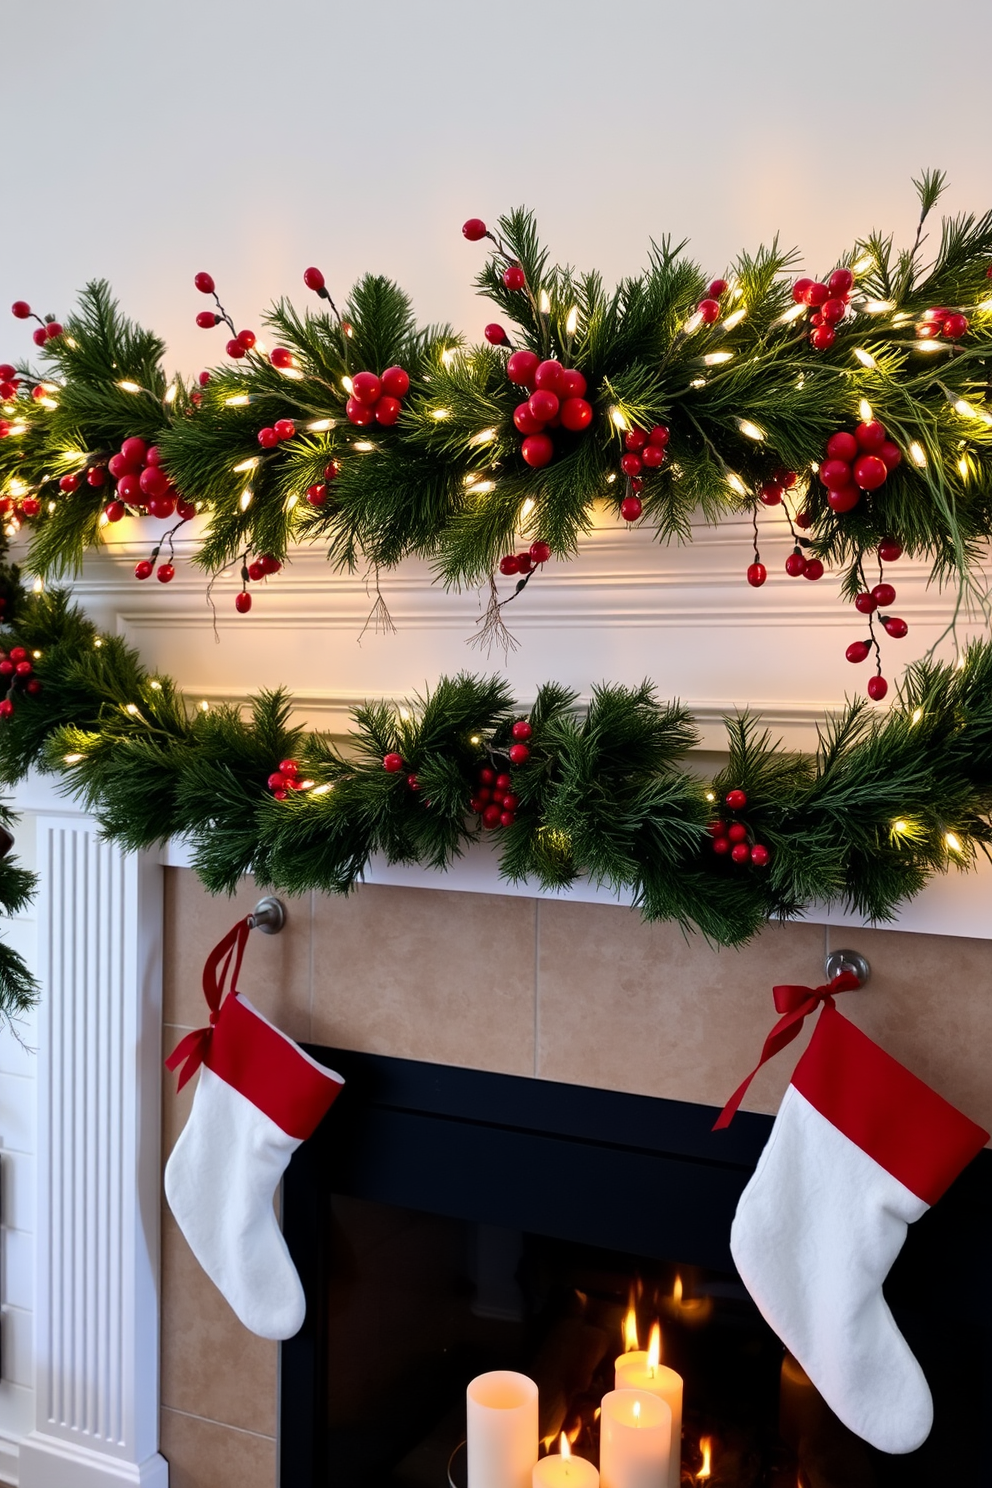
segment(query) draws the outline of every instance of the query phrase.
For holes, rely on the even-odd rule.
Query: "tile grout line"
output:
[[[190,1419],[226,1430],[234,1431],[261,1440],[269,1442],[276,1442],[276,1437],[238,1426],[232,1423],[220,1421],[172,1406],[163,1403],[161,1409],[186,1419]]]

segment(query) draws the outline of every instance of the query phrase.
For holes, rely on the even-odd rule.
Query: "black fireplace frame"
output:
[[[735,1207],[766,1142],[773,1117],[740,1112],[728,1130],[713,1133],[716,1107],[315,1046],[306,1046],[312,1057],[343,1074],[346,1087],[316,1134],[293,1155],[283,1186],[283,1230],[306,1292],[305,1326],[281,1350],[280,1480],[284,1488],[324,1488],[327,1480],[327,1308],[329,1207],[333,1193],[649,1256],[733,1272],[728,1238]],[[985,1152],[966,1170],[937,1207],[915,1225],[894,1271],[924,1278],[951,1257],[980,1275],[992,1245],[992,1152]],[[992,1277],[974,1306],[992,1328]]]

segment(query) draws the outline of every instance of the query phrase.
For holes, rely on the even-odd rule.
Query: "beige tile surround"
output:
[[[992,1126],[992,1084],[987,1073],[992,1037],[992,942],[881,930],[833,931],[810,925],[772,925],[742,951],[716,950],[668,925],[645,925],[627,908],[435,890],[364,886],[345,900],[314,895],[288,902],[289,923],[278,937],[252,936],[240,985],[260,1010],[296,1039],[411,1058],[720,1105],[751,1066],[774,1019],[770,988],[776,982],[819,983],[826,949],[849,944],[870,958],[871,987],[840,1000],[846,1015],[985,1127]],[[277,1348],[248,1334],[199,1270],[167,1210],[163,1218],[162,1450],[170,1462],[172,1488],[276,1488]],[[170,1050],[186,1030],[205,1022],[200,977],[207,952],[259,895],[249,884],[231,900],[209,898],[189,869],[166,869],[164,1044]],[[791,1049],[759,1074],[744,1108],[774,1112],[795,1062]],[[170,1080],[164,1094],[163,1151],[169,1151],[188,1113],[192,1086],[177,1098]]]

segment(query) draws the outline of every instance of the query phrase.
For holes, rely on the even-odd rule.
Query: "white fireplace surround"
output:
[[[160,1169],[162,865],[187,865],[183,843],[130,859],[100,840],[94,822],[65,803],[49,778],[33,776],[13,802],[36,828],[40,894],[35,908],[42,1001],[33,1038],[38,1054],[0,1065],[0,1136],[7,1194],[13,1172],[36,1170],[36,1199],[0,1216],[4,1226],[3,1354],[16,1333],[14,1385],[0,1384],[0,1481],[28,1488],[105,1488],[126,1483],[166,1488],[169,1468],[158,1452],[158,1257]],[[340,730],[348,707],[366,697],[407,698],[446,671],[504,669],[524,702],[545,677],[571,683],[585,693],[593,681],[655,679],[663,696],[681,695],[703,723],[705,747],[719,749],[718,716],[726,709],[756,699],[774,731],[798,747],[810,747],[816,718],[839,704],[856,671],[836,659],[859,628],[831,585],[782,580],[756,595],[742,584],[748,534],[729,523],[686,550],[663,549],[639,532],[597,531],[574,567],[552,568],[527,590],[512,623],[523,645],[504,668],[463,647],[479,609],[475,596],[446,596],[432,586],[426,566],[411,563],[383,581],[401,635],[355,640],[369,605],[363,581],[329,574],[321,556],[309,551],[261,592],[247,621],[233,614],[233,581],[217,585],[222,645],[214,645],[200,579],[180,560],[180,577],[168,592],[134,583],[135,529],[114,535],[118,546],[91,561],[75,591],[99,624],[124,635],[197,699],[229,699],[285,681],[314,726]],[[992,869],[936,880],[897,917],[903,929],[992,939],[988,906]],[[369,881],[493,893],[538,894],[538,889],[502,883],[490,844],[479,844],[448,875],[372,863]],[[912,655],[939,632],[941,601],[924,590],[922,571],[908,567],[898,578],[901,611],[917,625]],[[854,928],[861,921],[840,910],[813,907],[809,919]],[[605,900],[609,893],[586,884],[567,891],[570,899]],[[24,1106],[36,1101],[37,1135]],[[891,646],[892,673],[906,652]]]

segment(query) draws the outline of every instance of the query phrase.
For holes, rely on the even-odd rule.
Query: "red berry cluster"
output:
[[[826,445],[826,457],[819,469],[819,481],[826,487],[828,504],[835,513],[842,514],[851,510],[860,502],[862,493],[879,489],[901,462],[902,456],[898,446],[888,438],[885,428],[878,420],[859,423],[853,434],[847,431],[839,431],[831,436]]]
[[[942,336],[949,340],[958,340],[966,334],[969,328],[968,318],[962,313],[939,307],[934,307],[924,312],[921,323],[916,326],[916,334],[919,339],[937,339]]]
[[[793,298],[796,303],[808,305],[812,311],[810,319],[810,341],[817,350],[825,350],[832,346],[836,337],[835,327],[845,318],[852,293],[854,278],[849,268],[839,268],[832,273],[826,283],[803,277],[798,279],[793,286]]]
[[[505,555],[499,562],[499,572],[506,577],[517,575],[528,577],[537,566],[543,565],[551,556],[551,548],[544,540],[536,540],[526,552]]]
[[[252,607],[252,597],[247,588],[248,582],[258,582],[280,571],[282,566],[281,562],[272,554],[262,554],[250,563],[243,562],[241,570],[242,588],[235,596],[235,607],[238,613],[243,614],[248,613]]]
[[[264,449],[272,449],[282,442],[288,441],[294,438],[296,432],[294,422],[290,419],[284,418],[275,421],[274,425],[263,427],[258,433],[258,443]]]
[[[34,670],[33,663],[26,649],[21,646],[15,646],[7,653],[0,650],[0,676],[8,680],[8,692],[0,704],[0,718],[10,717],[15,710],[13,699],[18,683],[22,683],[25,693],[33,696],[42,692],[42,683],[33,674]]]
[[[768,847],[754,839],[753,831],[746,823],[738,819],[730,821],[718,819],[709,824],[712,850],[719,856],[728,855],[733,862],[739,864],[749,863],[758,868],[765,868],[770,860],[771,854]],[[747,796],[743,790],[733,789],[725,795],[725,805],[735,816],[747,806]]]
[[[867,617],[870,633],[867,639],[853,642],[845,649],[848,662],[858,664],[866,660],[874,648],[876,655],[876,674],[869,679],[866,689],[869,696],[876,701],[882,700],[888,692],[888,683],[881,673],[881,651],[874,624],[876,617],[888,636],[894,639],[904,638],[908,632],[908,623],[900,617],[877,613],[888,608],[896,600],[896,591],[892,584],[884,580],[884,563],[897,561],[904,550],[896,538],[886,538],[877,547],[880,581],[869,590],[867,586],[855,596],[854,603],[857,612]]]
[[[721,312],[720,298],[726,293],[729,287],[727,281],[720,279],[714,279],[707,287],[706,295],[697,306],[697,311],[704,324],[713,324],[719,319]]]
[[[49,341],[63,334],[63,326],[50,316],[43,319],[37,315],[26,301],[18,300],[13,303],[11,309],[14,317],[22,320],[31,318],[38,321],[38,327],[33,333],[33,340],[37,346],[42,347]]]
[[[191,519],[196,513],[195,505],[184,500],[172,484],[162,466],[162,456],[158,447],[136,436],[124,440],[118,453],[112,456],[105,467],[101,464],[91,465],[85,472],[86,483],[94,488],[102,487],[108,473],[116,482],[116,496],[105,504],[104,513],[110,523],[120,521],[129,509],[160,519],[166,519],[176,514],[184,521]],[[79,488],[82,479],[78,473],[72,473],[60,478],[59,485],[62,493],[71,494]]]
[[[307,489],[306,496],[310,505],[317,507],[322,506],[327,498],[327,484],[334,481],[340,473],[340,464],[333,460],[325,468],[323,481],[313,483]]]
[[[488,830],[501,826],[512,826],[516,819],[516,809],[519,804],[519,798],[512,788],[512,778],[508,772],[497,772],[492,766],[483,766],[478,770],[474,792],[470,802],[470,810],[479,816],[481,825]]]
[[[529,390],[531,396],[515,408],[513,419],[516,428],[523,437],[520,449],[524,461],[533,468],[545,467],[554,456],[554,445],[546,430],[561,428],[576,433],[587,428],[593,419],[593,408],[584,396],[587,390],[586,379],[579,370],[566,368],[556,359],[541,360],[535,352],[519,349],[508,358],[506,370],[508,381]]]
[[[402,399],[409,390],[410,380],[408,373],[401,366],[390,366],[380,376],[367,371],[359,371],[352,379],[352,392],[346,404],[346,416],[352,424],[362,427],[375,422],[382,426],[391,426],[396,423],[402,410]]]
[[[15,398],[21,381],[17,376],[16,369],[12,364],[0,364],[0,401],[10,401]]]
[[[0,497],[0,517],[13,517],[18,524],[21,518],[34,518],[41,512],[41,501],[33,494],[23,496],[6,496]],[[5,433],[3,421],[0,421],[0,438]]]
[[[630,490],[620,504],[620,513],[624,521],[635,522],[640,516],[644,507],[638,493],[643,489],[644,472],[660,468],[664,462],[671,432],[667,426],[658,425],[647,431],[636,427],[627,431],[624,436],[625,451],[620,460],[620,471],[627,477]]]
[[[298,762],[293,759],[284,759],[280,763],[277,771],[270,774],[267,780],[267,786],[277,800],[282,800],[286,799],[290,791],[296,791],[307,788],[314,783],[300,778],[300,768]]]
[[[216,311],[203,311],[198,313],[195,318],[197,326],[203,329],[211,329],[222,322],[227,324],[232,333],[232,337],[226,344],[226,352],[234,359],[242,359],[252,350],[256,343],[256,334],[250,330],[237,331],[232,320],[221,304],[216,292],[215,281],[209,273],[202,271],[196,274],[194,278],[195,287],[203,294],[213,295],[217,307]]]

